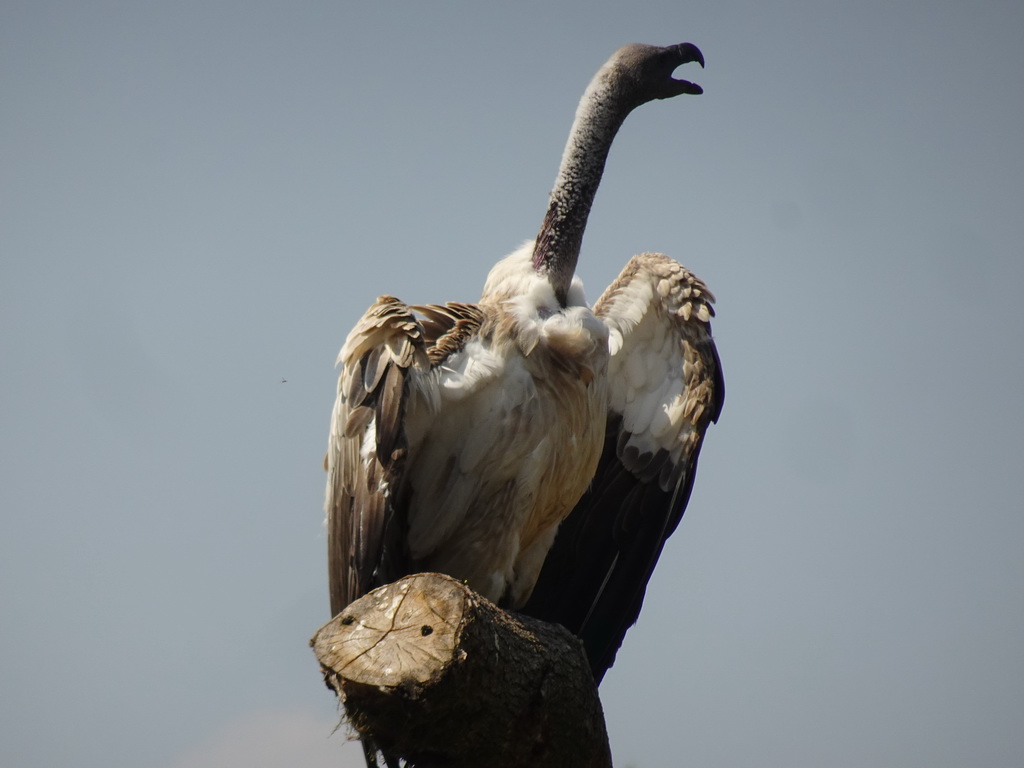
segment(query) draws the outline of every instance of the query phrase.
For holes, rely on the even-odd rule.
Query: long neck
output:
[[[615,87],[615,68],[605,67],[594,77],[580,101],[543,222],[534,247],[533,264],[537,271],[548,275],[559,301],[564,305],[569,286],[575,271],[588,216],[601,179],[612,141],[626,117],[636,104]]]

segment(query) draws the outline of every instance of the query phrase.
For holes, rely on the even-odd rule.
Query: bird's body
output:
[[[493,267],[479,303],[411,306],[391,297],[379,297],[349,335],[338,359],[342,367],[328,447],[327,521],[332,614],[372,588],[419,570],[440,571],[461,579],[494,602],[563,624],[583,638],[597,681],[610,664],[628,626],[634,622],[654,563],[686,507],[703,433],[720,411],[724,389],[709,325],[712,297],[703,284],[679,264],[660,254],[636,255],[591,310],[574,274],[585,225],[613,137],[631,109],[648,101],[702,90],[671,75],[680,64],[704,60],[693,45],[665,48],[635,45],[620,49],[596,75],[582,98],[539,235]]]
[[[361,356],[407,343],[414,350],[413,365],[404,367],[381,356],[402,375],[403,457],[404,534],[394,546],[404,547],[410,568],[457,575],[486,598],[519,608],[531,592],[558,524],[571,510],[591,480],[602,447],[607,398],[608,330],[582,301],[559,312],[548,282],[535,274],[529,262],[531,249],[522,248],[497,266],[479,304],[411,307],[383,296],[351,334],[339,358],[345,372],[366,382]],[[336,481],[359,483],[366,477],[365,463],[381,461],[375,442],[366,443],[366,435],[377,435],[380,422],[368,409],[363,414],[373,420],[345,433],[332,432],[332,454],[346,456],[351,463],[332,474]],[[345,426],[364,401],[357,398],[339,398],[333,423]],[[371,586],[354,575],[355,590],[347,590],[337,610]],[[498,291],[516,281],[530,288],[513,297]],[[381,325],[377,309],[386,310],[392,322]],[[370,489],[390,495],[399,491],[388,481],[387,488]],[[382,387],[386,382],[386,367],[378,369]],[[345,489],[329,489],[329,496],[345,495]],[[370,398],[376,391],[362,387]]]

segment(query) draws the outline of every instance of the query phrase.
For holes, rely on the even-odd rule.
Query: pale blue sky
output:
[[[617,766],[1008,766],[1024,755],[1024,405],[1024,314],[1018,294],[1024,277],[1024,5],[1018,2],[723,2],[523,3],[3,2],[0,6],[0,507],[0,764],[14,768],[214,768],[358,766],[358,750],[330,733],[336,712],[305,641],[327,617],[321,465],[335,383],[334,358],[350,326],[379,293],[419,302],[476,299],[490,264],[536,232],[577,100],[592,72],[621,44],[695,42],[706,54],[707,70],[688,72],[706,94],[647,105],[630,117],[617,140],[591,219],[580,270],[593,299],[636,251],[667,251],[702,276],[719,298],[715,328],[729,392],[721,422],[709,433],[691,506],[654,576],[644,611],[601,690]]]

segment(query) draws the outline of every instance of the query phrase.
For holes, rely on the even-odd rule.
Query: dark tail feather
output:
[[[400,758],[385,753],[378,748],[373,740],[368,738],[363,738],[361,742],[366,762],[367,768],[413,768],[403,764]]]

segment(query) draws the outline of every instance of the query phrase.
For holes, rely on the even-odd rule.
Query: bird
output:
[[[693,486],[698,455],[709,423],[717,421],[724,401],[724,381],[710,325],[714,298],[704,283],[679,263],[658,252],[635,255],[591,309],[576,273],[585,227],[613,139],[629,112],[646,102],[704,92],[699,85],[673,76],[677,67],[705,61],[695,44],[662,47],[634,43],[618,49],[593,77],[579,103],[539,233],[492,267],[478,302],[410,305],[386,294],[373,303],[348,335],[337,359],[341,369],[328,440],[326,510],[331,615],[372,589],[414,572],[435,571],[450,575],[502,607],[560,623],[582,638],[595,679],[599,683],[640,609],[646,586],[665,541],[681,519]],[[378,765],[372,745],[364,745],[369,766]]]

